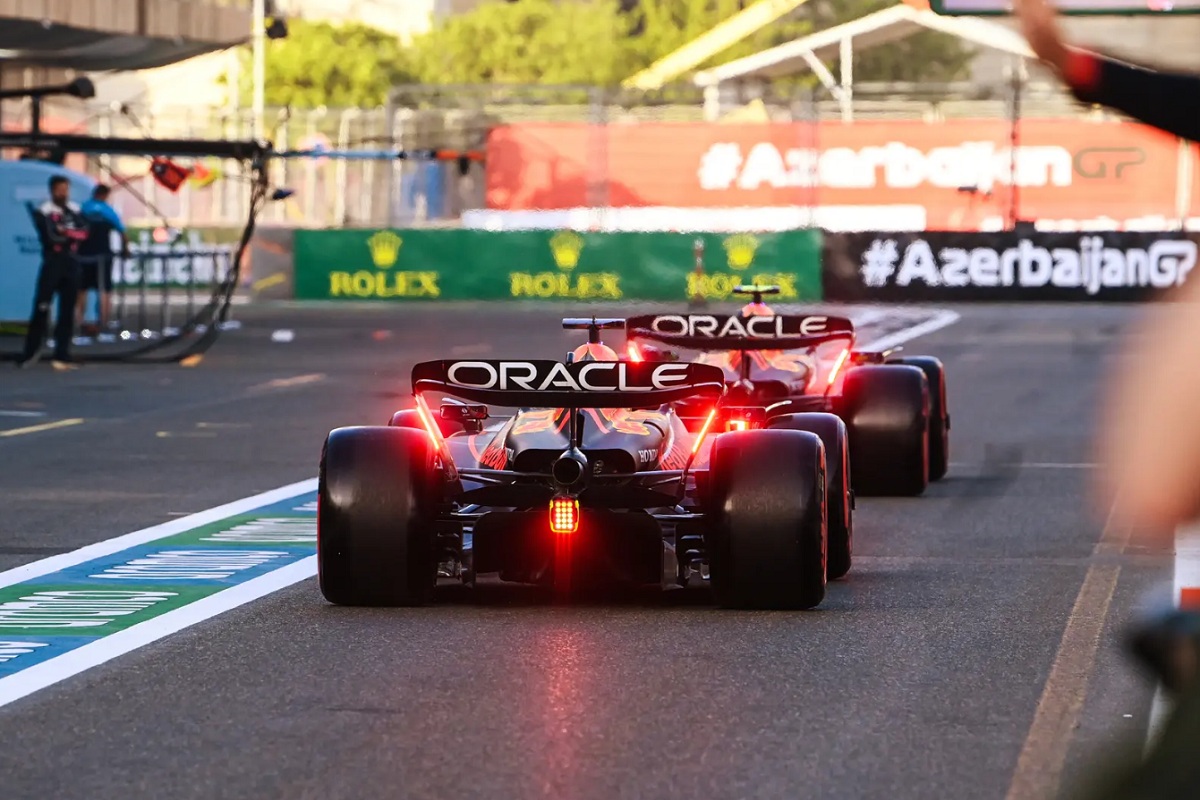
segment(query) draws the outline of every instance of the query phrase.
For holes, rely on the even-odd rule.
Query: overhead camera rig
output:
[[[88,135],[48,133],[41,129],[41,102],[48,96],[64,96],[87,100],[95,96],[94,84],[82,76],[65,85],[0,91],[0,99],[31,99],[33,111],[28,132],[0,132],[0,149],[18,149],[24,151],[22,158],[63,164],[68,154],[107,155],[150,158],[152,163],[151,171],[157,181],[173,191],[181,185],[188,172],[171,161],[176,158],[216,158],[241,162],[250,166],[251,203],[248,218],[227,276],[215,287],[211,301],[182,326],[178,333],[108,359],[126,361],[182,361],[208,350],[226,320],[240,276],[241,263],[252,239],[258,216],[267,202],[286,199],[294,193],[283,186],[270,191],[267,166],[270,159],[319,158],[358,160],[381,160],[456,161],[464,173],[471,162],[483,162],[482,152],[443,149],[335,150],[296,150],[276,151],[269,142],[249,140],[223,140],[101,137]],[[183,348],[166,356],[160,353],[167,345],[183,342]],[[146,358],[156,352],[158,357]]]
[[[32,106],[30,129],[25,132],[0,132],[0,148],[15,148],[36,152],[40,150],[64,154],[70,153],[162,157],[220,157],[244,161],[263,160],[270,151],[270,147],[264,143],[248,141],[233,141],[100,137],[71,134],[52,134],[42,130],[42,104],[46,97],[63,96],[86,100],[95,97],[95,86],[88,77],[80,77],[66,84],[43,87],[12,89],[0,91],[0,100],[17,99],[30,99]],[[59,159],[52,157],[46,160],[62,163]]]
[[[290,197],[291,191],[279,189],[269,193],[266,163],[272,152],[271,146],[265,142],[186,139],[118,138],[71,134],[46,133],[41,127],[41,103],[48,96],[65,96],[87,99],[95,96],[94,85],[84,76],[64,85],[0,91],[0,99],[30,98],[33,112],[29,131],[0,132],[0,149],[15,148],[24,151],[22,158],[62,164],[67,154],[118,155],[150,158],[155,165],[170,163],[168,159],[215,157],[248,163],[251,171],[251,198],[249,215],[229,272],[214,289],[210,301],[180,327],[178,333],[142,345],[133,350],[88,360],[151,361],[181,361],[201,354],[211,346],[227,317],[240,275],[240,267],[254,231],[258,215],[268,200]]]
[[[42,101],[49,96],[65,96],[89,100],[96,95],[91,79],[80,77],[67,84],[53,86],[0,91],[0,99],[30,99],[32,103],[31,126],[28,132],[0,132],[0,148],[15,148],[30,151],[39,160],[61,163],[66,154],[143,156],[153,158],[220,158],[247,162],[260,167],[269,159],[320,158],[354,160],[417,160],[456,161],[464,172],[468,163],[485,161],[481,151],[440,148],[400,149],[355,149],[345,150],[319,149],[275,151],[270,143],[257,141],[98,137],[74,134],[53,134],[41,130]]]

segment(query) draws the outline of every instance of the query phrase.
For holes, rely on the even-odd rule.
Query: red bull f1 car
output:
[[[915,496],[946,474],[949,460],[949,419],[944,365],[937,359],[926,356],[898,356],[896,351],[857,351],[855,330],[851,319],[821,314],[778,315],[763,302],[763,295],[778,293],[778,286],[736,287],[735,292],[754,298],[737,314],[672,314],[631,317],[626,325],[628,360],[653,362],[678,360],[679,352],[657,347],[654,343],[695,352],[694,362],[721,368],[726,387],[725,404],[760,409],[760,424],[767,429],[799,429],[818,434],[824,443],[828,459],[829,537],[829,575],[836,578],[851,568],[854,496]],[[676,408],[684,418],[698,418],[704,409],[685,399]]]
[[[320,590],[329,602],[348,605],[419,605],[428,602],[439,579],[473,584],[478,574],[561,589],[601,582],[653,583],[707,581],[719,605],[736,608],[807,609],[822,603],[830,574],[828,560],[829,472],[843,469],[844,451],[830,450],[805,413],[773,417],[769,427],[761,408],[736,406],[720,367],[701,363],[625,360],[600,341],[601,330],[624,328],[624,319],[567,319],[564,328],[589,330],[588,341],[562,360],[451,360],[420,363],[412,371],[413,408],[396,412],[387,426],[337,428],[325,440],[319,472],[318,557]],[[694,419],[679,413],[680,403],[696,414]]]

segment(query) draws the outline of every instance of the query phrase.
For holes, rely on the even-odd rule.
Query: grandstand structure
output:
[[[251,0],[69,0],[0,0],[0,87],[13,88],[61,82],[79,72],[150,69],[176,63],[249,40],[252,16]]]
[[[249,40],[252,27],[252,0],[17,0],[0,0],[0,89],[15,89],[66,83],[82,72],[91,76],[97,86],[97,99],[106,102],[125,99],[105,92],[106,77],[165,67],[220,52]],[[60,102],[48,100],[45,119],[48,124],[79,125],[83,108],[76,102]],[[7,124],[28,124],[28,104],[20,101],[0,102],[0,120]]]
[[[685,75],[705,92],[705,118],[718,120],[773,79],[811,71],[838,105],[842,118],[848,122],[855,114],[854,53],[895,42],[925,30],[953,36],[976,52],[969,84],[963,87],[965,101],[981,87],[1017,86],[1032,89],[1034,103],[1051,101],[1046,110],[1066,112],[1066,97],[1035,60],[1011,18],[941,17],[931,10],[928,0],[900,0],[894,5],[811,35],[695,73],[691,70],[769,24],[800,9],[809,0],[759,0],[745,10],[625,81],[625,88],[655,90]],[[1137,61],[1137,54],[1153,53],[1156,65],[1200,69],[1200,56],[1193,45],[1200,33],[1200,18],[1077,18],[1064,19],[1064,27],[1073,39]],[[896,87],[895,94],[903,95],[907,87]],[[954,103],[952,90],[943,99]]]
[[[843,121],[852,121],[854,88],[853,63],[856,49],[874,47],[897,41],[920,31],[929,30],[951,35],[974,47],[984,48],[1022,60],[1032,58],[1033,54],[1024,38],[1010,28],[984,19],[940,16],[916,2],[902,2],[852,21],[822,30],[802,38],[696,73],[691,80],[705,90],[706,116],[715,120],[721,116],[722,86],[760,82],[805,71],[811,71],[840,106]],[[838,76],[834,75],[825,63],[833,59],[837,60]]]

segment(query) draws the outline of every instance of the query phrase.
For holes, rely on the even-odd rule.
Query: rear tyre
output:
[[[769,421],[767,429],[785,429],[806,431],[819,435],[824,446],[826,461],[826,491],[828,512],[827,547],[827,580],[836,580],[845,576],[851,568],[853,541],[853,505],[847,429],[845,423],[836,415],[825,413],[802,413],[780,416]]]
[[[851,473],[855,494],[862,496],[917,496],[924,492],[929,482],[929,438],[930,398],[929,385],[924,372],[915,366],[889,364],[856,367],[845,375],[842,415],[849,433]]]
[[[925,373],[930,389],[929,468],[929,481],[937,481],[943,478],[948,471],[949,455],[949,435],[950,421],[948,410],[946,382],[944,365],[936,358],[925,356],[909,356],[888,360],[889,364],[907,365],[917,367]]]
[[[711,521],[706,542],[715,601],[723,607],[745,609],[807,609],[817,606],[824,598],[826,586],[826,535],[827,515],[824,447],[818,434],[794,430],[753,430],[719,435],[712,446],[707,508]]]
[[[374,427],[337,428],[328,435],[320,463],[317,554],[320,590],[332,604],[356,606],[413,606],[428,603],[437,578],[433,528],[428,508],[436,489],[432,443],[424,432],[402,428]]]

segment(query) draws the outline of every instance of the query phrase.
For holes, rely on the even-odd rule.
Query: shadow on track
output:
[[[651,609],[692,608],[715,612],[734,613],[717,606],[709,589],[702,586],[661,588],[653,585],[641,587],[613,586],[573,590],[569,595],[559,594],[550,588],[485,579],[473,588],[451,585],[439,586],[435,591],[432,603],[426,608],[527,609],[569,608],[574,609]],[[816,613],[842,606],[830,592],[822,605],[804,612],[756,612],[785,614]],[[315,602],[337,612],[378,611],[396,611],[404,609],[367,609],[329,604],[318,595]],[[841,582],[829,584],[831,590]]]

